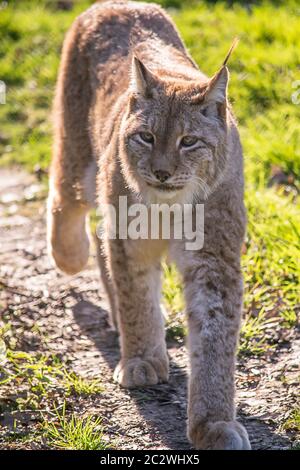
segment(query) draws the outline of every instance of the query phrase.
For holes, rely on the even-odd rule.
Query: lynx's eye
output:
[[[145,143],[152,144],[154,143],[154,136],[149,132],[141,132],[140,131],[139,136]]]
[[[185,136],[181,139],[180,144],[183,147],[191,147],[197,143],[198,139],[197,137],[193,136]]]

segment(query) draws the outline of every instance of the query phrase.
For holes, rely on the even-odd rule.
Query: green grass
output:
[[[19,351],[5,350],[5,346],[4,341],[0,339],[0,384],[7,402],[15,401],[14,408],[22,411],[30,409],[33,410],[39,410],[42,406],[46,406],[53,401],[72,396],[91,396],[101,393],[103,389],[98,379],[86,379],[69,370],[56,356],[50,355],[36,354]],[[11,398],[15,396],[17,390],[17,398]],[[10,398],[10,390],[12,394]]]
[[[299,406],[293,410],[291,410],[288,417],[284,423],[283,422],[282,429],[283,429],[287,431],[292,431],[300,433],[300,406]]]
[[[51,145],[51,121],[50,112],[54,86],[64,34],[74,18],[84,9],[88,7],[92,2],[75,2],[76,6],[71,12],[53,9],[54,2],[12,2],[11,6],[3,7],[4,3],[0,5],[0,79],[6,83],[7,91],[7,105],[0,105],[0,120],[1,124],[0,141],[0,164],[24,164],[29,170],[36,165],[47,168],[49,161]],[[47,4],[48,8],[43,7]]]
[[[167,333],[167,337],[179,341],[186,335],[187,331],[186,323],[184,315],[184,303],[182,285],[179,275],[174,265],[170,266],[164,263],[163,268],[164,277],[163,282],[163,298],[167,316],[166,321]]]
[[[82,417],[78,417],[73,414],[69,416],[66,415],[66,408],[64,403],[61,414],[58,410],[55,410],[54,421],[49,421],[49,417],[45,418],[43,425],[43,434],[47,444],[52,448],[74,450],[104,450],[108,448],[108,442],[103,437],[104,430],[101,423],[101,419],[93,416]],[[109,448],[112,448],[112,444],[110,443]]]
[[[16,445],[23,448],[45,443],[50,446],[59,448],[82,449],[104,449],[107,443],[102,437],[104,428],[100,424],[100,419],[89,415],[82,419],[77,413],[70,411],[82,400],[87,400],[100,395],[104,390],[99,379],[87,379],[75,373],[66,362],[62,361],[54,355],[37,353],[31,353],[10,349],[13,345],[12,340],[16,333],[8,322],[0,321],[0,412],[15,417],[13,426],[0,427],[0,444],[11,445]],[[35,418],[33,422],[27,419],[28,413],[32,413]],[[58,408],[63,410],[61,415],[57,412]]]
[[[231,78],[229,92],[239,124],[245,155],[246,201],[248,212],[248,228],[243,259],[243,268],[245,283],[245,321],[242,328],[241,352],[247,354],[262,354],[268,342],[267,328],[274,323],[282,329],[295,327],[299,313],[300,221],[299,187],[300,161],[300,130],[299,123],[300,105],[292,104],[293,82],[300,79],[299,61],[300,39],[300,8],[295,0],[251,2],[232,2],[161,0],[162,5],[172,7],[171,13],[191,53],[205,73],[212,75],[222,63],[233,37],[239,36],[240,42],[230,61]],[[63,36],[76,15],[89,5],[91,1],[77,1],[71,12],[56,9],[57,1],[12,2],[0,11],[0,77],[7,85],[7,105],[0,105],[0,165],[23,164],[31,171],[37,164],[44,168],[48,167],[51,150],[51,130],[50,109]],[[164,302],[169,312],[168,335],[178,339],[184,336],[186,329],[182,313],[184,307],[180,279],[173,268],[165,268],[164,289]],[[287,181],[283,187],[270,187],[270,179],[275,167]]]

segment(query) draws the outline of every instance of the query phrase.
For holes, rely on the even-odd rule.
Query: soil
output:
[[[119,359],[118,336],[110,328],[107,321],[107,305],[104,299],[97,266],[93,254],[86,270],[77,276],[69,277],[57,272],[48,259],[46,247],[45,189],[34,177],[18,170],[0,170],[0,285],[1,309],[12,312],[12,326],[17,333],[17,348],[21,350],[56,354],[76,372],[87,377],[100,377],[105,391],[95,397],[80,398],[74,401],[74,409],[81,413],[102,416],[108,437],[116,443],[118,449],[191,449],[186,437],[187,377],[187,351],[184,343],[172,342],[168,343],[171,366],[169,383],[142,390],[124,390],[112,381],[112,372]],[[282,425],[295,407],[299,390],[299,371],[300,341],[296,329],[289,329],[274,352],[258,357],[252,356],[238,360],[237,375],[237,395],[238,419],[247,427],[253,449],[290,449],[295,443],[296,435],[283,430]],[[5,411],[0,416],[0,429],[9,431],[11,423],[16,416],[34,430],[34,413],[11,412]],[[0,448],[39,448],[44,446],[34,442],[24,445],[10,442],[0,444]],[[34,324],[38,327],[32,331]]]

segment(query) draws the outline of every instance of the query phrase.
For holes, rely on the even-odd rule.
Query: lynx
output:
[[[227,99],[229,73],[225,62],[212,78],[207,78],[199,69],[187,51],[172,21],[158,5],[121,1],[94,4],[76,19],[67,35],[64,43],[54,106],[54,146],[48,205],[48,239],[50,253],[58,268],[71,275],[83,269],[88,259],[89,245],[87,214],[97,203],[114,205],[117,211],[119,196],[127,196],[129,203],[203,203],[205,208],[204,245],[201,250],[187,251],[183,240],[99,239],[97,248],[102,280],[108,295],[112,321],[119,331],[121,359],[114,373],[115,380],[123,387],[147,387],[168,380],[168,357],[165,340],[164,323],[160,307],[160,284],[161,260],[165,253],[176,263],[183,279],[189,335],[188,342],[191,369],[188,390],[188,437],[196,449],[250,449],[247,431],[236,419],[234,401],[234,369],[243,295],[240,256],[245,227],[245,213],[243,201],[243,158],[237,127]]]

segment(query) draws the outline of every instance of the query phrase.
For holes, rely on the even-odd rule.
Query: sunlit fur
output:
[[[227,126],[223,117],[219,115],[216,103],[212,102],[206,103],[204,99],[198,103],[194,103],[191,98],[191,83],[179,82],[165,78],[155,82],[152,86],[155,90],[154,96],[147,99],[142,96],[133,94],[130,99],[130,104],[121,126],[123,167],[128,168],[125,172],[127,179],[134,190],[142,194],[146,200],[153,202],[169,200],[173,202],[189,202],[206,199],[217,186],[225,172],[227,157]],[[153,173],[153,164],[169,171],[172,176],[164,184],[160,184]],[[180,139],[187,134],[195,136],[200,140],[191,148],[180,148]],[[139,138],[138,134],[143,131],[151,132],[156,137],[153,145],[145,143]],[[194,81],[195,93],[199,93],[199,82]],[[203,91],[207,83],[203,82]]]
[[[186,305],[190,367],[188,394],[188,436],[194,447],[201,449],[249,449],[250,445],[245,428],[236,421],[234,398],[234,382],[235,357],[241,314],[243,288],[240,263],[240,252],[245,230],[245,213],[243,201],[243,158],[237,127],[229,107],[227,97],[228,71],[224,63],[211,78],[205,76],[191,58],[170,18],[156,5],[122,1],[98,2],[76,19],[66,37],[63,48],[54,105],[54,141],[48,204],[48,232],[49,252],[58,267],[71,275],[79,271],[87,264],[89,250],[87,214],[95,202],[113,205],[118,215],[124,215],[119,206],[120,196],[126,196],[129,204],[140,202],[204,202],[204,248],[191,251],[186,249],[184,240],[105,238],[96,242],[102,281],[108,296],[112,323],[119,331],[121,359],[114,373],[115,380],[123,387],[145,387],[169,380],[169,364],[161,308],[160,263],[165,252],[176,263],[182,276]],[[195,148],[182,148],[182,138],[191,135]],[[150,139],[142,139],[141,131],[151,133]],[[112,224],[107,211],[103,219]]]

